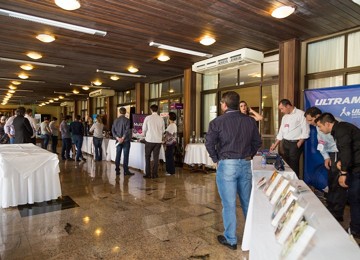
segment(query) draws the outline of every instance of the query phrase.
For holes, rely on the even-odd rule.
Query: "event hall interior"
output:
[[[73,120],[78,114],[86,123],[100,115],[104,124],[104,135],[102,160],[94,160],[93,137],[87,132],[82,147],[85,161],[62,160],[61,155],[62,142],[60,133],[55,153],[51,152],[51,141],[46,151],[40,148],[43,143],[40,132],[33,148],[23,144],[0,144],[0,259],[277,259],[286,258],[284,247],[275,241],[270,215],[273,209],[263,192],[254,184],[246,223],[239,200],[237,204],[237,250],[232,250],[219,243],[217,236],[223,233],[222,203],[216,184],[216,171],[204,145],[211,120],[221,115],[221,96],[228,91],[233,91],[263,118],[256,123],[262,142],[261,150],[267,150],[276,139],[282,117],[278,107],[279,100],[287,99],[304,111],[308,106],[305,96],[307,91],[330,91],[340,89],[355,96],[360,98],[360,0],[284,0],[195,0],[191,1],[131,0],[124,1],[114,0],[0,0],[0,116],[11,117],[19,106],[29,109],[39,125],[47,118],[57,117],[59,125],[67,114]],[[316,231],[308,240],[290,250],[290,255],[298,250],[300,259],[340,259],[360,259],[359,239],[348,235],[350,216],[349,204],[345,208],[344,221],[338,222],[327,210],[323,189],[325,180],[315,174],[315,169],[309,171],[307,161],[313,159],[306,150],[301,159],[299,179],[289,167],[284,172],[296,187],[300,201],[305,208],[305,217]],[[166,122],[170,112],[175,112],[178,132],[175,153],[176,175],[167,176],[164,149],[160,151],[158,178],[152,179],[143,178],[145,167],[144,146],[136,118],[149,114],[152,103],[159,106],[158,112]],[[117,173],[115,166],[116,144],[111,135],[112,124],[119,114],[119,107],[125,107],[133,128],[129,165],[132,176]],[[265,174],[270,177],[275,169],[270,163],[261,169],[260,157],[252,161],[254,182]],[[341,109],[359,127],[360,111]],[[284,15],[281,10],[290,11]]]

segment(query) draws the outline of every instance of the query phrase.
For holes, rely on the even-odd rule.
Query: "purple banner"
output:
[[[133,124],[133,137],[137,137],[142,136],[142,126],[145,119],[148,115],[146,114],[132,114]]]

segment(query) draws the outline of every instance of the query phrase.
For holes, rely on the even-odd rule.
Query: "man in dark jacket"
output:
[[[360,238],[360,129],[354,125],[347,122],[340,122],[336,121],[333,115],[329,113],[323,113],[316,121],[320,131],[326,134],[329,133],[333,136],[339,151],[337,166],[340,172],[338,181],[341,187],[348,188],[348,199],[350,206],[350,211],[351,221],[349,231],[355,238]]]
[[[19,107],[16,111],[16,115],[17,115],[14,119],[12,124],[13,124],[16,133],[15,140],[14,144],[28,143],[32,143],[31,137],[33,134],[33,129],[28,119],[24,117],[25,113],[25,108],[23,107]]]

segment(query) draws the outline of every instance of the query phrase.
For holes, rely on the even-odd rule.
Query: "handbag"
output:
[[[164,139],[165,144],[168,146],[173,145],[177,143],[176,138],[176,133],[172,134],[168,132],[165,132]]]

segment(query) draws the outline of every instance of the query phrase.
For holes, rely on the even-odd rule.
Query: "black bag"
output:
[[[284,171],[285,169],[285,163],[280,155],[279,154],[276,158],[276,161],[274,162],[274,166],[277,171]]]

